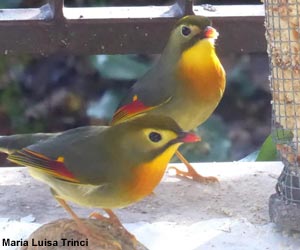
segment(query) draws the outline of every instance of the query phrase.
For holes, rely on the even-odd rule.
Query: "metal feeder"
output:
[[[284,164],[284,168],[278,180],[275,194],[271,195],[269,202],[269,211],[271,220],[281,227],[287,230],[295,230],[300,231],[300,129],[300,0],[265,0],[266,25],[266,37],[268,45],[268,52],[270,61],[271,77],[271,89],[273,97],[273,122],[272,126],[273,134],[273,138],[276,143],[280,158]]]

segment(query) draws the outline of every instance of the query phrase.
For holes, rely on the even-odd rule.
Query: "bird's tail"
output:
[[[59,133],[37,133],[35,134],[22,134],[6,136],[0,136],[0,152],[7,153],[5,154],[10,154],[23,148],[39,142],[48,139],[57,135]]]

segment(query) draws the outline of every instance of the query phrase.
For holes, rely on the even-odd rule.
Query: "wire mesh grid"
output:
[[[285,200],[300,203],[300,108],[300,0],[265,0],[266,22],[266,36],[268,44],[268,51],[270,60],[271,76],[271,89],[273,96],[273,138],[276,143],[280,157],[284,164],[284,168],[278,180],[277,187],[277,191]]]

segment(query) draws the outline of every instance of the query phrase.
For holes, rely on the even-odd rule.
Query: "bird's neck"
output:
[[[170,146],[162,153],[158,155],[152,160],[148,162],[141,164],[131,172],[132,177],[129,184],[127,186],[127,192],[131,194],[133,200],[138,200],[150,194],[158,184],[161,180],[166,169],[167,165],[174,154],[178,148],[180,144],[175,144]]]
[[[169,73],[173,71],[174,71],[174,65],[178,62],[180,58],[181,52],[180,48],[172,45],[174,44],[169,41],[167,45],[164,49],[157,64],[157,65],[160,69],[162,72],[162,70]]]
[[[222,97],[225,86],[225,73],[223,68],[215,52],[214,44],[211,40],[207,39],[203,39],[197,43],[192,47],[183,52],[181,57],[178,63],[178,69],[177,70],[179,79],[184,83],[183,86],[189,93],[197,99],[202,101],[209,100]]]

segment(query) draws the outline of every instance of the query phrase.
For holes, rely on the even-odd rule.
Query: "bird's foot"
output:
[[[181,170],[175,167],[172,166],[168,168],[170,169],[174,169],[176,171],[176,175],[181,177],[186,178],[190,180],[191,179],[197,182],[199,182],[205,184],[215,183],[219,183],[219,181],[216,177],[210,176],[208,176],[206,177],[199,174],[191,167],[192,168],[192,172],[189,168],[187,172]]]
[[[88,218],[92,218],[97,219],[103,221],[103,220],[106,221],[120,229],[121,232],[136,246],[137,242],[136,237],[127,230],[122,224],[118,218],[113,212],[112,210],[108,209],[104,209],[105,211],[109,216],[110,217],[106,217],[96,211],[91,213]]]
[[[187,167],[187,172],[177,169],[179,168],[173,167],[169,167],[169,169],[173,169],[176,171],[176,175],[182,177],[189,179],[205,184],[215,183],[219,183],[219,180],[215,177],[211,176],[205,177],[197,173],[195,169],[193,167],[185,158],[179,151],[176,151],[176,155],[181,162]]]
[[[103,236],[97,233],[97,231],[93,230],[92,229],[92,225],[88,225],[81,220],[66,202],[65,200],[55,196],[56,199],[60,204],[72,217],[75,222],[76,222],[78,229],[79,232],[84,235],[90,240],[98,244],[99,245],[103,246],[104,249],[118,250],[122,249],[121,245],[117,242],[115,241],[111,242],[113,241],[108,242],[108,240]]]
[[[120,243],[114,240],[109,239],[107,238],[103,235],[99,234],[100,233],[96,230],[93,230],[93,225],[88,225],[87,227],[84,223],[84,226],[79,226],[79,229],[80,233],[84,234],[87,238],[95,243],[97,243],[97,245],[101,245],[103,248],[104,249],[118,250],[122,250],[122,247]]]

